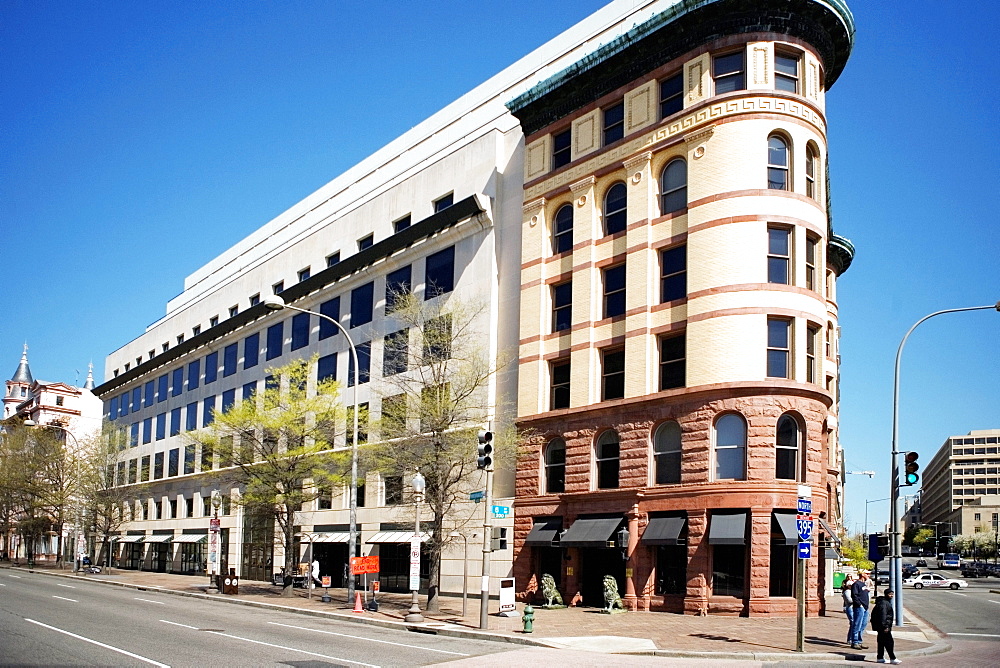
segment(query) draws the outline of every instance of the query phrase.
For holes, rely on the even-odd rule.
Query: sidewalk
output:
[[[834,661],[846,659],[875,661],[875,637],[869,629],[866,654],[853,650],[844,641],[848,626],[839,604],[839,596],[828,598],[829,617],[807,617],[805,654],[795,652],[795,618],[698,617],[667,613],[640,612],[608,615],[590,607],[552,610],[535,609],[534,634],[523,634],[519,603],[517,618],[489,617],[489,631],[479,630],[479,597],[470,595],[466,617],[461,616],[462,598],[442,596],[440,612],[425,614],[426,622],[414,625],[403,622],[411,598],[409,594],[378,593],[379,612],[354,613],[346,600],[346,589],[329,589],[332,603],[321,603],[322,590],[294,589],[292,597],[281,597],[279,588],[263,582],[240,581],[238,595],[207,594],[208,580],[202,577],[114,569],[111,574],[91,575],[75,574],[71,571],[37,566],[32,571],[72,578],[81,578],[135,588],[162,590],[166,593],[220,599],[230,603],[268,607],[275,606],[317,616],[332,616],[357,622],[389,626],[406,625],[426,632],[538,646],[607,653],[623,653],[694,658],[774,660],[804,659]],[[932,631],[908,614],[905,626],[894,631],[897,655],[903,657],[944,652],[951,648]],[[421,596],[421,609],[427,599]],[[17,568],[4,563],[3,568]]]

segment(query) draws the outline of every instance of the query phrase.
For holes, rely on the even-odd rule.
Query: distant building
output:
[[[968,434],[949,437],[929,461],[922,475],[921,512],[923,523],[929,525],[940,523],[947,525],[950,535],[969,534],[984,530],[993,531],[1000,511],[1000,429],[972,430]]]

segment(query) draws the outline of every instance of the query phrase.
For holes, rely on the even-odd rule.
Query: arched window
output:
[[[617,433],[613,430],[606,430],[598,439],[595,447],[597,482],[597,489],[613,489],[619,487],[619,459],[620,447]]]
[[[552,230],[552,235],[553,253],[556,254],[571,250],[573,243],[573,215],[572,206],[568,204],[563,206],[556,212],[553,223]]]
[[[792,416],[786,413],[780,417],[777,423],[775,442],[776,449],[775,458],[775,478],[786,480],[802,480],[802,435],[798,421]]]
[[[746,422],[740,414],[731,413],[721,416],[715,423],[715,479],[746,479],[746,465],[747,427]]]
[[[771,135],[768,139],[768,161],[767,176],[769,189],[790,190],[789,169],[789,154],[788,145],[785,139],[777,135]]]
[[[551,441],[547,446],[544,453],[545,493],[561,493],[565,491],[565,477],[566,445],[564,440],[558,438]]]
[[[603,216],[604,220],[605,235],[611,235],[626,230],[626,222],[627,190],[625,184],[619,182],[610,187],[605,196]]]
[[[663,215],[687,208],[687,179],[686,162],[679,158],[671,161],[666,165],[661,175],[661,214]]]
[[[664,484],[679,483],[681,478],[681,430],[679,424],[674,421],[669,421],[660,425],[655,432],[653,439],[653,450],[655,477],[655,484]]]
[[[818,177],[818,152],[814,144],[811,142],[807,145],[806,152],[806,195],[811,198],[818,199],[817,175]]]

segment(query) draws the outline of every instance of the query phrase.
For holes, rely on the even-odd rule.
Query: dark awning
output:
[[[641,537],[643,544],[652,546],[665,545],[677,545],[681,544],[679,537],[686,525],[686,516],[671,516],[669,517],[651,517]]]
[[[618,528],[622,520],[621,516],[615,517],[579,517],[562,536],[560,543],[562,547],[607,547],[607,543]]]
[[[838,545],[840,545],[841,541],[837,535],[832,529],[825,521],[823,518],[818,518],[819,523],[825,532],[828,540],[832,541]]]
[[[709,530],[709,545],[746,545],[745,534],[746,530],[747,512],[740,513],[712,514]]]
[[[799,539],[795,514],[774,512],[772,515],[772,531],[775,525],[777,525],[778,530],[784,536],[784,545],[789,546],[798,545]]]
[[[549,519],[536,520],[524,543],[527,546],[551,546],[553,541],[557,538],[562,528],[562,518],[547,518]]]
[[[841,556],[837,550],[832,548],[825,549],[824,558],[828,560],[840,560]]]

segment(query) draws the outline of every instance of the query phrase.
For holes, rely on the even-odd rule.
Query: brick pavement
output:
[[[678,654],[694,656],[704,653],[746,656],[784,654],[786,658],[794,658],[795,618],[702,617],[656,612],[636,612],[608,615],[590,607],[547,610],[535,608],[534,634],[523,634],[520,618],[489,617],[489,632],[498,640],[573,648],[583,648],[598,638],[604,652],[660,649],[659,654]],[[314,614],[343,616],[373,623],[400,624],[410,604],[410,594],[384,593],[378,594],[379,612],[353,613],[346,600],[346,589],[330,589],[331,603],[321,603],[321,589],[313,590],[311,599],[306,589],[295,589],[291,597],[281,597],[279,588],[263,582],[241,581],[238,596],[210,595],[228,601],[291,608]],[[806,653],[815,658],[839,659],[862,657],[844,643],[848,624],[837,603],[839,598],[831,597],[829,603],[832,611],[828,617],[811,617],[806,620]],[[36,569],[54,574],[98,580],[130,586],[157,588],[188,595],[206,596],[207,578],[116,569],[101,575],[75,575],[70,570]],[[461,617],[461,597],[442,597],[441,611],[425,614],[427,624],[442,631],[478,633],[479,597],[469,596],[467,617]],[[902,656],[944,650],[946,646],[926,636],[911,619],[896,634],[896,651]],[[874,634],[868,640],[868,658],[874,658]],[[646,639],[646,643],[625,639]]]

